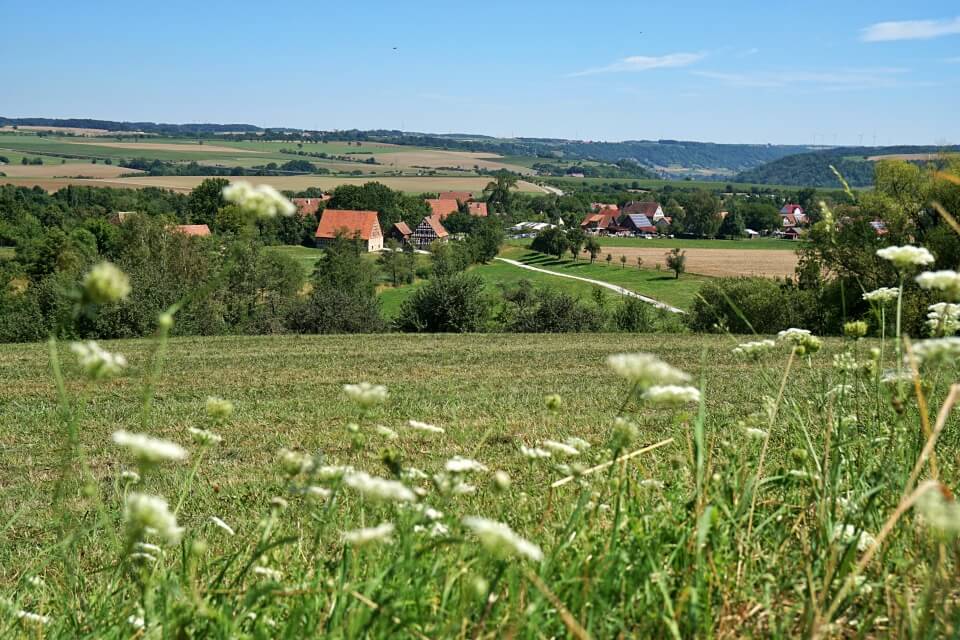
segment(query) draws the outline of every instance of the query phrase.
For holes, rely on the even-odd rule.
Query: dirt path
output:
[[[710,276],[748,276],[781,277],[793,276],[797,261],[797,255],[791,250],[750,250],[689,248],[684,250],[687,258],[686,272]],[[637,257],[643,257],[645,268],[653,268],[657,263],[666,268],[666,254],[669,250],[664,248],[626,247],[602,247],[601,258],[610,252],[614,257],[614,261],[618,260],[620,255],[626,255],[630,264],[636,264]]]
[[[496,257],[494,259],[525,269],[558,277],[566,278],[586,282],[604,288],[608,289],[620,294],[636,298],[660,308],[676,313],[685,314],[683,310],[663,303],[652,298],[644,296],[626,288],[606,282],[589,278],[560,273],[553,271],[525,264],[521,262],[501,257]]]

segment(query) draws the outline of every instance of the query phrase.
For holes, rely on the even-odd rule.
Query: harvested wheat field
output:
[[[62,133],[71,134],[81,136],[96,136],[112,133],[105,129],[77,127],[43,126],[21,125],[15,128],[10,125],[0,127],[0,131],[12,132],[21,131],[36,131]],[[116,132],[115,135],[131,135],[135,132]]]
[[[414,193],[445,191],[469,191],[480,192],[491,180],[485,177],[374,177],[293,176],[265,177],[247,176],[245,177],[227,177],[232,181],[245,181],[255,184],[267,183],[278,189],[299,191],[311,187],[326,189],[332,189],[340,185],[359,185],[375,181],[393,189]],[[198,185],[207,178],[202,176],[145,176],[139,177],[96,181],[103,186],[121,186],[158,187],[179,190],[189,190]],[[537,193],[545,192],[540,186],[521,180],[517,185],[519,191]]]
[[[86,177],[91,178],[115,178],[125,174],[142,173],[138,170],[113,165],[85,163],[67,163],[65,164],[26,165],[13,164],[0,166],[0,171],[9,177],[64,178]]]
[[[144,150],[190,152],[202,153],[211,152],[222,152],[248,154],[262,153],[252,150],[218,145],[200,144],[172,143],[128,142],[108,142],[97,140],[86,142],[79,142],[75,144],[86,144],[109,148]]]
[[[686,249],[686,272],[710,276],[749,276],[782,277],[793,276],[797,262],[797,256],[793,251],[780,250],[747,251],[728,249]],[[654,267],[657,263],[666,268],[666,250],[661,248],[604,247],[600,260],[608,253],[612,253],[615,263],[619,263],[619,255],[627,255],[628,264],[634,265],[638,256],[643,258],[645,267]]]
[[[387,167],[428,167],[432,168],[455,167],[465,170],[471,170],[476,166],[484,169],[493,170],[506,169],[520,173],[528,174],[533,172],[529,168],[502,162],[500,156],[490,153],[478,153],[435,150],[422,150],[420,151],[398,151],[374,156],[378,162]]]

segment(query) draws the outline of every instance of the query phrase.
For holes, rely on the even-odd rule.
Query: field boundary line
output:
[[[645,296],[626,288],[607,282],[585,277],[562,273],[525,264],[515,260],[499,257],[495,257],[494,259],[522,268],[546,274],[585,282],[614,291],[622,295],[636,298],[659,308],[667,310],[673,313],[684,314],[687,313],[681,309],[666,304],[651,297]]]

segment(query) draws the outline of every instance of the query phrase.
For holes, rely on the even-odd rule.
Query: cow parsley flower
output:
[[[332,491],[323,487],[314,485],[310,485],[305,490],[307,497],[315,501],[321,502],[327,500],[332,495]]]
[[[15,615],[19,620],[41,625],[46,625],[51,622],[51,618],[48,616],[38,614],[24,610],[18,610]]]
[[[278,452],[278,458],[281,470],[287,475],[291,477],[304,473],[309,470],[312,465],[312,458],[305,453],[284,448]]]
[[[411,419],[408,421],[407,426],[415,430],[428,433],[442,434],[446,431],[441,427],[435,426],[427,423]]]
[[[568,444],[552,440],[546,440],[541,443],[543,448],[557,454],[568,456],[577,456],[582,452],[578,449]]]
[[[924,486],[925,490],[921,493],[916,503],[916,508],[929,526],[951,537],[960,534],[960,503],[946,494],[942,486],[936,481],[927,481]]]
[[[476,486],[470,484],[462,481],[457,480],[453,485],[451,489],[451,493],[455,495],[464,495],[473,493],[477,490]]]
[[[753,427],[749,427],[744,429],[745,434],[749,437],[755,439],[761,440],[766,439],[768,435],[767,431],[757,428]]]
[[[201,445],[208,446],[218,444],[222,442],[222,437],[219,435],[209,430],[191,427],[189,427],[188,430],[194,442]]]
[[[446,462],[445,466],[446,472],[455,473],[485,472],[489,468],[478,461],[458,456],[455,456]]]
[[[357,384],[348,384],[343,386],[344,394],[360,407],[367,408],[386,402],[388,395],[386,387],[382,385],[377,385],[365,382]]]
[[[892,262],[895,267],[900,270],[905,270],[914,267],[925,266],[934,262],[934,257],[925,247],[908,246],[899,247],[895,246],[886,247],[876,251],[876,255],[881,258]]]
[[[917,284],[923,289],[944,291],[952,299],[957,299],[960,295],[960,274],[952,270],[937,270],[939,271],[924,272],[916,277]]]
[[[376,433],[381,436],[388,440],[395,440],[399,438],[399,434],[394,430],[382,425],[377,425],[375,429]]]
[[[449,532],[449,528],[445,524],[438,522],[434,522],[428,526],[420,525],[415,525],[413,529],[415,533],[427,533],[432,538],[448,536]]]
[[[660,490],[664,489],[665,485],[662,481],[654,479],[644,479],[639,483],[641,487],[648,488],[652,488]]]
[[[832,540],[839,540],[842,544],[846,545],[856,541],[857,550],[861,552],[865,551],[875,543],[875,538],[867,532],[860,530],[859,533],[857,527],[851,524],[836,524],[833,531]]]
[[[863,293],[862,298],[866,301],[871,302],[875,302],[882,305],[896,301],[899,297],[899,289],[891,287],[882,287],[872,291]]]
[[[530,459],[536,459],[549,458],[552,454],[548,451],[540,448],[532,447],[532,448],[521,445],[520,447],[520,451],[523,456]]]
[[[178,544],[184,530],[179,527],[175,516],[169,509],[167,502],[162,497],[138,493],[132,493],[125,496],[124,519],[130,539],[140,540],[144,534],[149,533],[157,536],[168,544]]]
[[[942,302],[928,306],[928,311],[926,324],[932,334],[937,335],[951,335],[956,333],[960,327],[960,304],[954,304]]]
[[[188,455],[187,451],[175,443],[168,441],[151,437],[145,434],[131,433],[124,430],[118,430],[112,434],[113,441],[118,445],[128,448],[137,460],[142,464],[151,464],[166,461],[173,461],[186,459]]]
[[[409,467],[402,470],[400,475],[402,479],[409,481],[424,480],[429,478],[429,475],[420,469],[413,467]]]
[[[224,421],[230,417],[234,410],[234,405],[230,401],[217,397],[211,396],[206,399],[205,407],[207,414],[213,419],[218,422]]]
[[[127,366],[127,361],[123,355],[110,353],[102,348],[94,341],[75,342],[70,345],[71,351],[77,355],[79,365],[84,374],[91,379],[96,380],[120,374]]]
[[[698,403],[700,400],[700,392],[697,388],[689,386],[667,385],[652,386],[640,396],[650,404],[664,406],[676,406],[687,404]]]
[[[797,328],[790,328],[778,333],[778,340],[793,345],[794,350],[798,355],[811,354],[819,350],[822,345],[821,341],[808,330]]]
[[[355,472],[345,476],[343,481],[345,485],[359,492],[366,498],[383,501],[406,502],[416,502],[416,496],[414,492],[400,482],[376,477],[363,472]]]
[[[854,372],[859,368],[857,362],[851,352],[842,352],[833,356],[832,364],[834,368],[842,372]]]
[[[755,360],[772,351],[775,347],[775,341],[768,339],[746,342],[740,344],[731,351],[736,355]]]
[[[845,336],[856,339],[865,337],[869,330],[869,325],[864,321],[851,321],[844,324],[843,329]]]
[[[260,218],[273,218],[279,215],[289,217],[295,213],[297,207],[274,188],[265,184],[254,186],[245,181],[237,181],[223,188],[222,193],[223,197],[226,201],[236,205],[245,211]]]
[[[463,518],[462,523],[476,535],[487,551],[500,558],[522,557],[538,562],[543,559],[543,553],[539,547],[519,536],[507,525],[496,521],[480,517],[473,516]]]
[[[564,441],[565,444],[576,449],[581,452],[585,451],[591,447],[591,444],[587,441],[581,438],[575,436],[571,436]]]
[[[85,298],[94,304],[105,304],[118,302],[127,298],[131,290],[129,277],[113,264],[105,261],[94,266],[84,277],[82,284]]]
[[[228,525],[225,521],[220,518],[216,516],[211,516],[210,521],[215,525],[224,531],[231,536],[235,535],[234,529]]]
[[[510,488],[511,480],[509,474],[501,470],[497,470],[493,476],[493,485],[496,490],[502,492],[506,491]]]
[[[124,483],[134,484],[140,482],[141,477],[137,472],[130,470],[121,471],[120,478]]]
[[[317,468],[315,472],[317,478],[323,481],[331,481],[338,480],[355,471],[353,467],[349,465],[325,465]]]
[[[361,546],[372,543],[388,543],[391,539],[396,527],[392,523],[386,522],[375,527],[365,528],[344,532],[342,538],[345,543],[355,546]]]
[[[691,380],[689,375],[664,362],[652,354],[642,353],[610,355],[607,359],[607,363],[614,372],[642,389],[658,384],[678,384]]]
[[[920,363],[931,363],[940,361],[953,362],[960,356],[960,338],[956,337],[944,337],[941,338],[922,340],[913,343],[912,348],[913,354]]]

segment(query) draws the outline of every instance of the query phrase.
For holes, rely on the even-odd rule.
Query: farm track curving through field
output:
[[[515,260],[500,257],[496,257],[495,260],[501,261],[517,267],[558,277],[582,281],[610,290],[623,295],[636,298],[662,309],[681,314],[686,313],[681,309],[668,305],[662,302],[623,287],[599,280],[561,273],[525,264]]]

